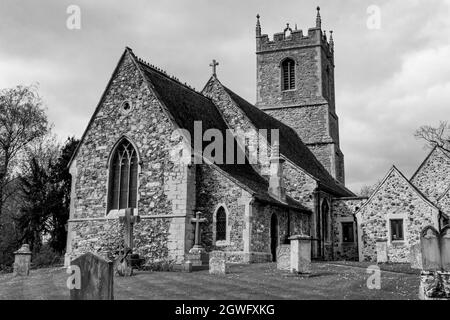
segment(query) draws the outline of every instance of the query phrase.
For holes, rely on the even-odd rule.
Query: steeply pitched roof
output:
[[[148,84],[170,114],[175,122],[180,128],[185,129],[191,134],[191,147],[194,148],[194,121],[201,121],[202,125],[202,136],[205,131],[209,129],[215,129],[220,131],[225,138],[228,127],[214,103],[208,98],[176,80],[157,70],[141,60],[135,57],[135,61],[142,72]],[[250,164],[247,163],[243,164],[212,164],[216,167],[252,193],[259,200],[282,206],[286,205],[270,196],[268,193],[268,182],[254,170]],[[303,206],[298,202],[288,197],[287,202],[288,206],[304,211],[311,211]],[[203,148],[210,143],[209,142],[203,144]],[[225,139],[223,147],[226,151]],[[234,146],[237,147],[237,141]]]
[[[397,173],[401,178],[403,180],[418,194],[420,198],[424,201],[431,207],[436,210],[439,211],[435,204],[434,204],[416,187],[410,182],[396,166],[392,166],[392,167],[388,172],[381,182],[379,184],[374,190],[366,202],[359,208],[355,214],[355,215],[359,214],[366,205],[372,201],[372,200],[381,188],[386,182],[388,180],[392,173]]]
[[[307,146],[303,143],[298,135],[293,129],[254,106],[238,95],[223,85],[220,84],[234,102],[244,113],[257,129],[267,129],[267,140],[271,141],[271,129],[279,129],[280,153],[293,163],[304,170],[318,180],[322,188],[336,195],[345,197],[354,196],[352,192],[336,181],[316,158]],[[211,79],[214,81],[220,82],[216,79]]]

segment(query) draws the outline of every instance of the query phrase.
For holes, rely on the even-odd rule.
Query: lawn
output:
[[[275,264],[232,265],[229,274],[222,276],[214,276],[209,274],[208,270],[189,273],[173,272],[139,272],[132,277],[124,278],[119,276],[114,278],[114,294],[116,299],[126,300],[131,299],[185,299],[189,300],[204,299],[268,299],[272,300],[289,299],[417,299],[419,280],[418,275],[398,271],[392,272],[381,271],[381,289],[368,289],[366,283],[369,276],[361,266],[317,262],[313,263],[311,276],[307,277],[294,276],[277,270]],[[69,293],[66,287],[67,275],[64,268],[32,270],[30,277],[13,277],[12,274],[0,275],[0,299],[69,299]]]

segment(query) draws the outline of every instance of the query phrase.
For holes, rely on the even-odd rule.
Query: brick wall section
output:
[[[357,214],[361,242],[362,258],[368,261],[376,261],[376,239],[380,238],[388,240],[388,257],[391,262],[408,262],[410,247],[416,244],[420,241],[420,232],[425,226],[432,225],[437,227],[437,222],[438,210],[421,197],[417,191],[413,188],[397,169],[393,168],[388,175],[382,184]],[[392,242],[389,235],[389,219],[395,219],[398,218],[404,218],[404,233],[405,241],[397,243]]]
[[[450,157],[440,148],[435,148],[427,158],[416,173],[411,180],[412,183],[428,197],[430,201],[435,202],[439,196],[443,194],[450,185]]]
[[[332,230],[334,234],[333,240],[334,254],[334,258],[337,260],[358,260],[357,235],[357,226],[355,222],[353,226],[354,230],[354,243],[343,243],[342,224],[344,222],[354,222],[355,220],[354,214],[367,200],[367,198],[344,198],[342,199],[333,199],[331,203],[331,209],[333,213],[333,225]]]
[[[159,216],[172,214],[191,215],[192,199],[188,199],[186,189],[176,187],[187,184],[187,175],[186,168],[179,164],[171,161],[170,152],[181,139],[170,139],[174,128],[171,121],[165,114],[160,103],[144,82],[129,53],[125,52],[101,104],[90,125],[76,157],[71,172],[76,172],[74,187],[75,198],[73,202],[69,230],[74,230],[73,237],[69,236],[69,248],[73,248],[75,253],[93,249],[92,244],[101,251],[109,237],[113,237],[117,243],[121,241],[122,235],[112,227],[109,232],[103,232],[107,225],[115,225],[118,221],[84,222],[78,219],[93,219],[106,217],[108,174],[108,160],[114,146],[124,134],[135,145],[141,159],[138,182],[138,214],[142,216],[155,215]],[[170,218],[160,220],[154,219],[142,219],[141,223],[135,226],[135,250],[148,259],[158,259],[162,258],[181,259],[180,255],[189,244],[185,243],[183,226],[186,219]],[[126,100],[132,103],[132,112],[126,113],[121,110],[121,103]],[[169,250],[178,250],[178,254],[168,255]],[[97,239],[95,246],[93,239]],[[190,187],[195,189],[195,184]],[[179,231],[183,231],[180,236]]]

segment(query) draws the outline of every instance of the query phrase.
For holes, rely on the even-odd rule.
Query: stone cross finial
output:
[[[210,65],[212,68],[212,72],[214,77],[216,77],[216,68],[219,64],[214,58],[212,62]]]
[[[191,218],[191,223],[195,223],[195,241],[194,248],[196,248],[201,247],[200,242],[201,241],[200,234],[200,223],[206,222],[206,219],[204,218],[200,218],[200,216],[201,212],[197,211],[196,213],[196,217],[195,218]]]
[[[140,221],[140,217],[133,214],[133,208],[128,208],[126,209],[125,210],[125,215],[119,218],[119,222],[124,223],[124,234],[125,246],[131,249],[133,249],[133,228],[134,224],[139,222]]]

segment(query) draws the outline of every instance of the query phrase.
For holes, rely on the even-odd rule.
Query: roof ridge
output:
[[[130,49],[129,51],[137,61],[138,62],[147,67],[151,69],[159,74],[172,81],[201,96],[207,99],[209,99],[186,82],[181,82],[178,78],[173,75],[168,74],[165,70],[159,68],[155,65],[151,64],[143,59],[139,57]]]

